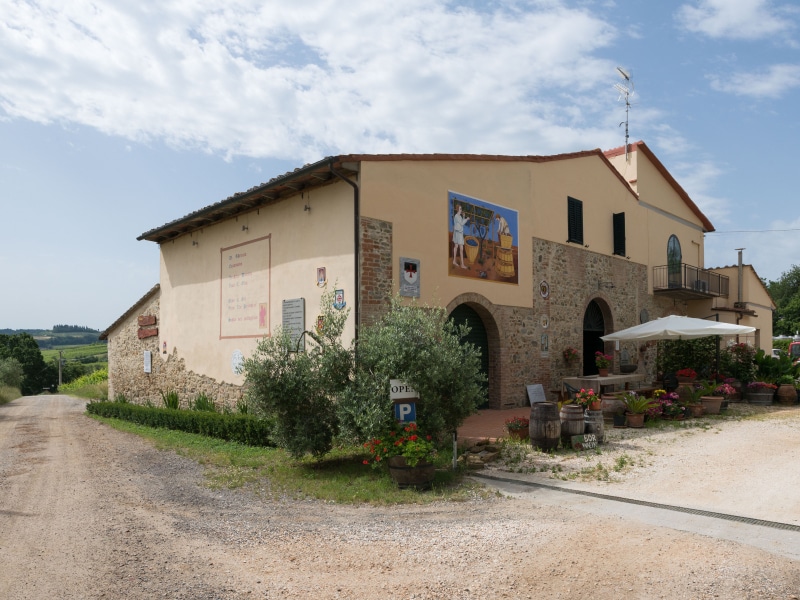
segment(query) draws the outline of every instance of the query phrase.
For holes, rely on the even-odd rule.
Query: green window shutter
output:
[[[613,213],[613,254],[621,256],[626,256],[625,213]]]
[[[568,197],[568,237],[567,242],[576,243],[583,245],[584,241],[583,230],[583,201],[570,197]]]

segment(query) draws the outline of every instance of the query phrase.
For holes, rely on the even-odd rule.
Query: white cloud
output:
[[[771,66],[763,70],[747,73],[743,72],[735,73],[723,78],[718,76],[710,78],[712,88],[718,91],[757,98],[779,98],[789,91],[800,86],[800,64],[780,64]]]
[[[605,20],[561,2],[533,2],[520,11],[511,6],[478,12],[443,1],[409,0],[391,4],[360,2],[342,6],[323,0],[295,5],[242,0],[225,3],[176,1],[134,6],[129,3],[43,0],[37,3],[5,3],[0,11],[0,113],[41,123],[77,123],[136,141],[163,140],[176,147],[192,147],[227,155],[265,156],[309,160],[334,152],[440,151],[525,153],[570,151],[599,145],[607,134],[593,126],[608,110],[586,100],[586,93],[609,86],[614,64],[595,57],[596,52],[609,46],[617,33]]]
[[[696,5],[684,4],[677,10],[677,19],[680,25],[691,32],[703,34],[712,38],[726,38],[746,40],[764,39],[791,31],[793,27],[790,21],[784,18],[797,10],[787,5],[777,6],[767,0],[698,0]]]

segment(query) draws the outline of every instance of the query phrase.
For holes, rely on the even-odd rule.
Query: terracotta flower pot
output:
[[[607,377],[609,374],[609,368],[598,368],[598,373],[600,377]]]
[[[645,416],[644,413],[626,413],[626,418],[627,426],[631,428],[640,428],[644,427],[644,420]]]
[[[725,398],[721,396],[704,396],[700,398],[701,404],[706,414],[720,414],[722,404]]]

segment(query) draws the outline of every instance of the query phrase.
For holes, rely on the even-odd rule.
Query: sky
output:
[[[325,156],[353,153],[453,153],[546,155],[624,145],[625,102],[615,84],[626,84],[630,91],[629,140],[644,140],[714,225],[705,242],[705,268],[737,264],[737,248],[764,280],[775,281],[800,261],[800,215],[796,207],[800,123],[800,5],[794,0],[693,0],[662,2],[635,0],[370,0],[289,2],[269,0],[5,0],[0,11],[0,329],[48,329],[57,323],[106,329],[157,283],[159,276],[158,244],[135,240],[140,234]],[[621,78],[617,66],[630,75],[631,84]]]

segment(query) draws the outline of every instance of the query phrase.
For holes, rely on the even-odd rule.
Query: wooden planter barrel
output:
[[[545,451],[557,449],[560,440],[561,424],[557,405],[550,402],[540,402],[532,404],[529,423],[529,433],[531,444]]]
[[[401,456],[395,456],[388,459],[389,472],[392,479],[400,489],[414,489],[423,490],[430,489],[435,476],[435,468],[433,464],[421,461],[414,466],[407,465],[405,457]]]
[[[597,443],[600,444],[604,443],[605,439],[604,434],[604,425],[603,410],[586,410],[584,417],[584,429],[585,433],[592,433],[596,435]]]
[[[751,404],[756,405],[771,405],[773,400],[774,392],[773,390],[768,390],[764,391],[748,391],[746,397],[747,401]]]

